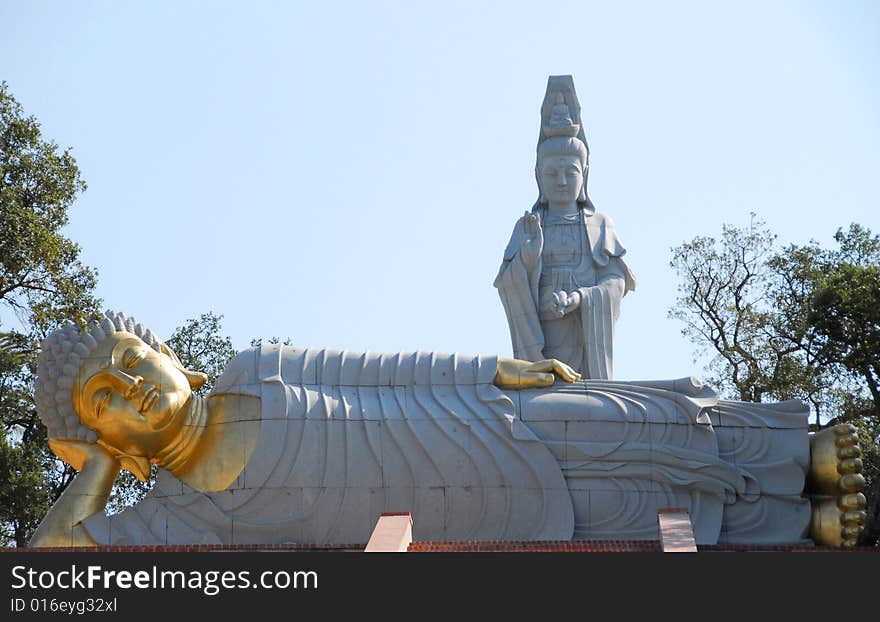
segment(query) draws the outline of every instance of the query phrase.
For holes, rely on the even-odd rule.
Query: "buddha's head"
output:
[[[556,203],[586,202],[586,181],[588,169],[588,152],[585,144],[578,137],[553,136],[540,143],[537,154],[536,175],[540,192],[540,200],[541,204]]]
[[[38,412],[49,433],[50,445],[54,452],[77,469],[82,466],[72,441],[99,442],[120,459],[124,467],[143,477],[143,467],[131,468],[132,460],[143,464],[171,443],[184,426],[183,408],[194,390],[206,381],[205,374],[186,370],[173,351],[158,339],[149,329],[120,313],[107,312],[106,317],[83,328],[69,323],[50,334],[44,342],[39,358],[35,390]]]

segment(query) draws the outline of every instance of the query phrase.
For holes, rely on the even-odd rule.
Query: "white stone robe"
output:
[[[492,384],[498,366],[495,358],[432,353],[368,354],[267,345],[238,354],[218,381],[214,393],[260,396],[261,420],[257,446],[237,480],[223,492],[199,493],[162,469],[155,487],[135,506],[109,517],[101,513],[83,522],[98,544],[365,544],[381,512],[406,511],[413,513],[415,540],[508,540],[657,539],[657,509],[688,507],[698,543],[735,542],[800,543],[809,522],[809,502],[801,496],[808,461],[807,414],[801,403],[751,404],[724,401],[689,381],[623,382],[589,380],[524,391],[502,391]]]
[[[553,455],[515,415],[513,402],[492,383],[497,369],[496,358],[430,353],[376,354],[265,345],[239,354],[228,366],[213,391],[261,396],[262,420],[257,446],[242,473],[226,491],[207,493],[197,492],[162,470],[155,486],[139,504],[111,517],[100,515],[87,520],[87,529],[99,543],[257,543],[366,544],[380,512],[411,511],[416,538],[451,540],[513,540],[570,539],[574,528],[573,508],[565,481]]]
[[[613,376],[613,328],[619,313],[620,301],[627,292],[635,289],[635,278],[622,259],[626,251],[619,239],[610,218],[598,212],[582,209],[579,215],[580,224],[571,249],[556,248],[560,243],[545,224],[547,220],[547,208],[539,207],[534,210],[545,233],[544,249],[535,266],[530,269],[522,260],[520,246],[525,233],[522,217],[516,224],[494,284],[498,288],[508,321],[513,347],[514,358],[532,361],[555,357],[573,366],[586,378],[610,380]],[[577,288],[583,295],[579,310],[556,320],[543,311],[548,291],[562,289],[568,293]],[[572,261],[555,261],[549,257],[571,253]]]

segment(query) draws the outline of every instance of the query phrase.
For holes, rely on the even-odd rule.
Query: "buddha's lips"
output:
[[[156,401],[157,401],[159,397],[159,393],[156,387],[153,387],[146,392],[139,408],[138,412],[142,414],[151,408]]]

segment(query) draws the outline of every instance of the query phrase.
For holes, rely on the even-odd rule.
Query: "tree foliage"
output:
[[[275,345],[280,344],[285,346],[289,346],[293,345],[292,339],[288,337],[282,341],[278,336],[274,336],[264,341],[267,342],[266,343]],[[263,338],[253,338],[250,342],[250,346],[254,348],[261,346],[263,342],[264,342]]]
[[[40,450],[41,444],[33,440],[33,432],[28,442],[22,442],[29,411],[28,399],[21,382],[17,382],[17,374],[27,359],[16,343],[18,335],[5,335],[0,342],[0,414],[3,418],[3,433],[0,437],[0,530],[0,539],[3,545],[25,542],[30,533],[34,530],[41,516],[47,509],[51,496],[47,489],[43,469],[44,456]]]
[[[61,151],[54,142],[43,139],[37,119],[26,115],[5,84],[0,82],[0,330],[0,462],[0,546],[25,546],[47,511],[76,474],[49,450],[46,430],[39,420],[33,398],[33,382],[39,345],[49,332],[66,320],[83,323],[98,316],[100,301],[93,295],[98,273],[80,262],[80,247],[61,233],[77,196],[87,188],[69,148]],[[235,352],[228,337],[221,336],[221,316],[208,312],[178,328],[167,341],[187,367],[207,373],[209,380],[197,393],[204,396]],[[126,472],[119,475],[111,497],[109,511],[118,511],[140,499],[155,479],[155,467],[151,483],[143,484]],[[16,320],[14,327],[3,327],[3,317]]]
[[[759,227],[743,230],[724,225],[719,246],[713,237],[699,237],[674,249],[672,265],[682,278],[677,305],[670,312],[670,316],[685,322],[684,334],[700,345],[710,344],[719,357],[713,363],[711,381],[743,401],[761,401],[767,392],[780,385],[777,381],[787,367],[790,350],[767,330],[770,311],[764,301],[768,279],[766,260],[773,247],[775,236]]]
[[[43,140],[37,119],[26,115],[3,82],[0,86],[0,312],[5,311],[16,320],[15,327],[0,334],[0,546],[25,546],[44,515],[75,475],[75,471],[56,458],[48,447],[46,430],[39,420],[33,399],[33,384],[36,359],[42,338],[67,319],[81,323],[98,316],[100,302],[93,294],[98,273],[80,262],[80,247],[61,233],[77,196],[87,188],[70,150],[60,150],[54,142]],[[207,313],[180,326],[167,341],[188,367],[208,373],[209,380],[199,393],[205,395],[235,352],[228,337],[221,336],[221,316]],[[116,481],[108,510],[118,511],[140,499],[149,487],[124,471]]]
[[[47,509],[71,480],[74,472],[56,459],[47,446],[45,429],[39,421],[33,400],[33,377],[39,342],[64,319],[84,321],[97,314],[99,302],[93,295],[97,273],[80,262],[80,247],[62,235],[61,230],[68,222],[68,213],[75,199],[87,187],[69,150],[61,150],[54,142],[43,139],[37,119],[25,114],[4,83],[0,83],[0,327],[4,331],[0,340],[0,496],[0,545],[24,545]]]
[[[92,294],[96,281],[96,272],[79,261],[80,247],[59,232],[69,221],[68,211],[75,199],[86,187],[70,149],[60,151],[56,143],[42,139],[39,123],[33,116],[25,116],[21,106],[11,95],[5,83],[0,83],[0,232],[0,301],[33,327],[44,331],[60,318],[75,318],[96,310],[96,301]]]
[[[201,371],[207,374],[209,380],[195,393],[204,397],[212,388],[226,366],[236,353],[230,338],[222,335],[222,315],[217,315],[212,312],[206,312],[196,319],[188,319],[183,326],[177,328],[166,342],[176,353],[185,367],[195,371]]]
[[[755,216],[747,230],[724,225],[720,239],[702,236],[674,248],[671,264],[680,278],[676,303],[668,314],[684,323],[682,334],[713,355],[708,367],[708,381],[726,396],[745,401],[801,399],[810,403],[815,414],[815,428],[846,421],[859,426],[868,483],[869,521],[861,542],[876,544],[880,535],[880,364],[880,239],[858,223],[835,233],[836,248],[825,249],[815,242],[778,248],[775,235]]]
[[[838,364],[863,382],[868,389],[876,408],[880,411],[880,240],[858,225],[853,225],[847,233],[839,231],[835,237],[841,248],[829,258],[820,262],[809,321],[822,341],[822,355],[827,363]]]

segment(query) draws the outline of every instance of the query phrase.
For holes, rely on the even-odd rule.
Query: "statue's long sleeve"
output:
[[[620,303],[625,293],[626,281],[618,259],[613,259],[604,271],[606,275],[596,286],[580,289],[582,300],[580,308],[582,325],[584,333],[586,374],[591,379],[613,379],[613,349],[614,325],[619,315]]]
[[[537,361],[543,358],[544,339],[537,311],[538,295],[538,286],[541,269],[541,257],[537,258],[536,265],[530,268],[526,266],[520,251],[520,242],[522,238],[522,218],[516,225],[494,284],[498,291],[504,307],[512,340],[514,358],[531,361]]]

